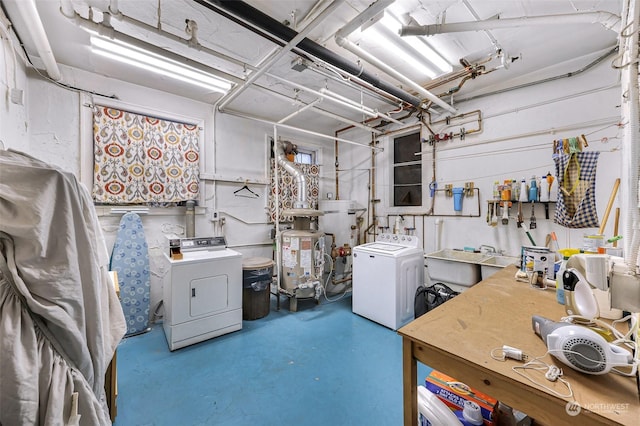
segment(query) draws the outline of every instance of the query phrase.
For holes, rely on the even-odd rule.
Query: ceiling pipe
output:
[[[395,0],[377,0],[337,31],[335,37],[347,38],[347,37],[359,28],[373,20],[389,6],[395,2]]]
[[[379,135],[384,132],[380,130],[359,122],[352,120],[348,119],[333,113],[319,108],[314,108],[315,112],[319,113],[328,117],[333,118],[339,121],[372,133]]]
[[[294,82],[290,81],[278,76],[268,73],[266,75],[274,79],[298,89],[312,94],[315,96],[322,98],[349,108],[373,118],[384,118],[385,120],[400,124],[402,123],[386,114],[381,113],[363,105],[353,103],[353,101],[346,101],[319,91],[315,90]]]
[[[609,30],[619,32],[621,18],[617,15],[603,11],[585,12],[573,14],[563,14],[514,18],[507,18],[503,19],[499,18],[480,21],[412,26],[403,26],[399,32],[400,36],[428,36],[436,34],[447,33],[471,31],[480,31],[503,28],[509,28],[542,25],[559,25],[593,23],[599,23]]]
[[[290,51],[326,18],[332,13],[342,4],[344,0],[335,0],[326,8],[308,25],[300,32],[293,37],[285,46],[264,63],[260,65],[258,71],[252,73],[244,84],[238,86],[226,95],[223,98],[218,104],[218,111],[224,110],[225,106],[234,100],[250,86],[254,82],[261,76],[265,74],[274,64]]]
[[[329,0],[318,0],[307,14],[299,21],[295,23],[296,28],[305,28],[308,22],[312,21],[324,8],[328,6],[326,3],[329,3]]]
[[[485,30],[484,32],[496,51],[502,50],[501,49],[501,47],[497,40],[489,30]],[[473,17],[475,21],[481,21],[480,17],[470,4],[468,0],[462,0],[462,1],[464,5],[471,14]]]
[[[367,83],[341,71],[330,65],[315,63],[307,67],[307,69],[327,79],[331,80],[352,90],[355,90],[361,93],[361,94],[386,103],[394,108],[401,107],[404,103],[399,99],[394,97]],[[364,88],[367,90],[362,90]]]
[[[285,124],[279,124],[273,121],[229,109],[226,109],[223,114],[230,115],[246,119],[287,129],[293,131],[315,136],[319,138],[328,139],[333,141],[337,140],[337,141],[362,147],[378,151],[384,151],[384,149],[380,147],[367,145],[357,142],[342,138],[337,138],[334,136],[329,135]]]
[[[371,132],[378,134],[384,133],[381,130],[368,126],[364,124],[344,117],[328,111],[322,109],[315,106],[313,108],[314,112],[318,113],[325,116],[351,125],[362,129],[366,131]],[[254,84],[254,88],[271,96],[278,97],[286,102],[290,102],[297,101],[303,104],[305,103],[295,99],[288,96],[264,87],[256,84]]]
[[[62,78],[61,73],[49,42],[34,0],[19,0],[14,2],[21,17],[26,24],[39,56],[43,62],[48,76],[53,80],[59,82]]]
[[[320,102],[323,100],[319,98],[307,104],[305,104],[301,107],[295,111],[283,118],[277,122],[278,124],[282,124],[301,113],[311,108],[312,108]]]
[[[235,16],[238,24],[246,26],[243,21],[249,22],[248,28],[264,37],[263,31],[271,34],[281,40],[290,41],[297,33],[259,10],[241,1],[229,0],[192,0],[211,10],[224,15],[229,14]],[[351,62],[306,37],[297,45],[297,49],[322,61],[332,65],[347,73],[357,77],[370,84],[418,108],[423,107],[421,99],[380,79],[357,64]]]

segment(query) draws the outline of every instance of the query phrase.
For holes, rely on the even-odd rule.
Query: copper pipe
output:
[[[338,141],[337,138],[334,142],[334,153],[335,161],[334,165],[335,169],[335,199],[338,200],[340,199],[339,192],[339,162],[338,145]],[[335,133],[336,139],[338,136],[338,131],[336,131]],[[356,126],[351,126],[354,127]]]

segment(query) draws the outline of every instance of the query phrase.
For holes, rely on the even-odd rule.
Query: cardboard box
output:
[[[445,404],[455,411],[462,410],[466,400],[472,401],[480,406],[485,426],[495,426],[496,412],[498,401],[494,398],[473,389],[461,382],[436,370],[432,370],[425,380],[425,387],[440,398]]]

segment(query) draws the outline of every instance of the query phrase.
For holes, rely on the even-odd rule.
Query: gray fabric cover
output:
[[[111,424],[107,409],[104,388],[105,371],[126,329],[122,309],[108,274],[109,257],[93,203],[88,192],[73,175],[19,152],[0,150],[0,263],[4,264],[0,280],[0,425],[62,425],[67,424],[71,411],[71,394],[77,391],[81,425]]]

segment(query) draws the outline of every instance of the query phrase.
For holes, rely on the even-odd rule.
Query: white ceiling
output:
[[[371,30],[355,31],[348,39],[438,96],[453,90],[455,99],[541,79],[545,68],[556,66],[557,73],[573,72],[617,45],[617,33],[596,22],[572,23],[557,17],[552,24],[538,26],[525,23],[521,27],[438,34],[423,38],[452,65],[454,73],[463,69],[461,62],[463,58],[472,66],[496,55],[496,47],[501,48],[502,56],[482,64],[485,74],[469,80],[456,91],[461,81],[460,76],[445,84],[437,84],[421,69],[407,63],[398,54],[397,49],[385,47],[371,37]],[[121,0],[116,3],[125,18],[148,24],[149,31],[112,19],[113,26],[119,32],[234,76],[238,82],[245,78],[270,54],[279,48],[277,44],[203,6],[208,0]],[[37,9],[56,60],[59,64],[162,90],[209,103],[215,103],[221,95],[96,56],[91,51],[88,33],[77,25],[79,21],[100,23],[109,6],[108,0],[73,0],[72,4],[80,17],[75,22],[62,15],[59,0],[36,0]],[[410,17],[419,25],[485,20],[496,16],[505,19],[602,11],[620,15],[623,0],[397,0],[387,9],[405,19]],[[267,72],[314,90],[325,88],[382,112],[395,111],[402,102],[370,91],[360,83],[344,83],[346,75],[329,69],[321,63],[307,61],[308,67],[302,71],[292,70],[292,62],[300,56],[290,51]],[[225,108],[277,121],[319,97],[266,75],[256,81],[262,88],[250,87]],[[414,90],[337,45],[334,40],[335,32],[369,6],[371,0],[349,0],[343,2],[306,37],[354,64],[360,62],[367,72],[414,95]],[[249,0],[249,4],[296,31],[302,31],[304,17],[318,4],[320,10],[333,2],[322,0]],[[31,29],[20,17],[14,0],[2,0],[2,5],[31,60],[41,68]],[[318,114],[317,110],[309,109],[292,118],[287,124],[312,129],[343,128],[346,122]],[[155,27],[186,41],[189,37],[185,31],[185,20],[194,20],[198,25],[197,40],[205,48],[233,58],[233,63],[159,35]],[[315,107],[358,121],[364,120],[363,114],[324,100]],[[63,72],[63,83],[74,85],[72,73]],[[390,32],[397,43],[404,43],[406,39]],[[269,94],[269,89],[290,98]],[[383,28],[378,21],[372,28]],[[90,19],[89,5],[95,13]]]

